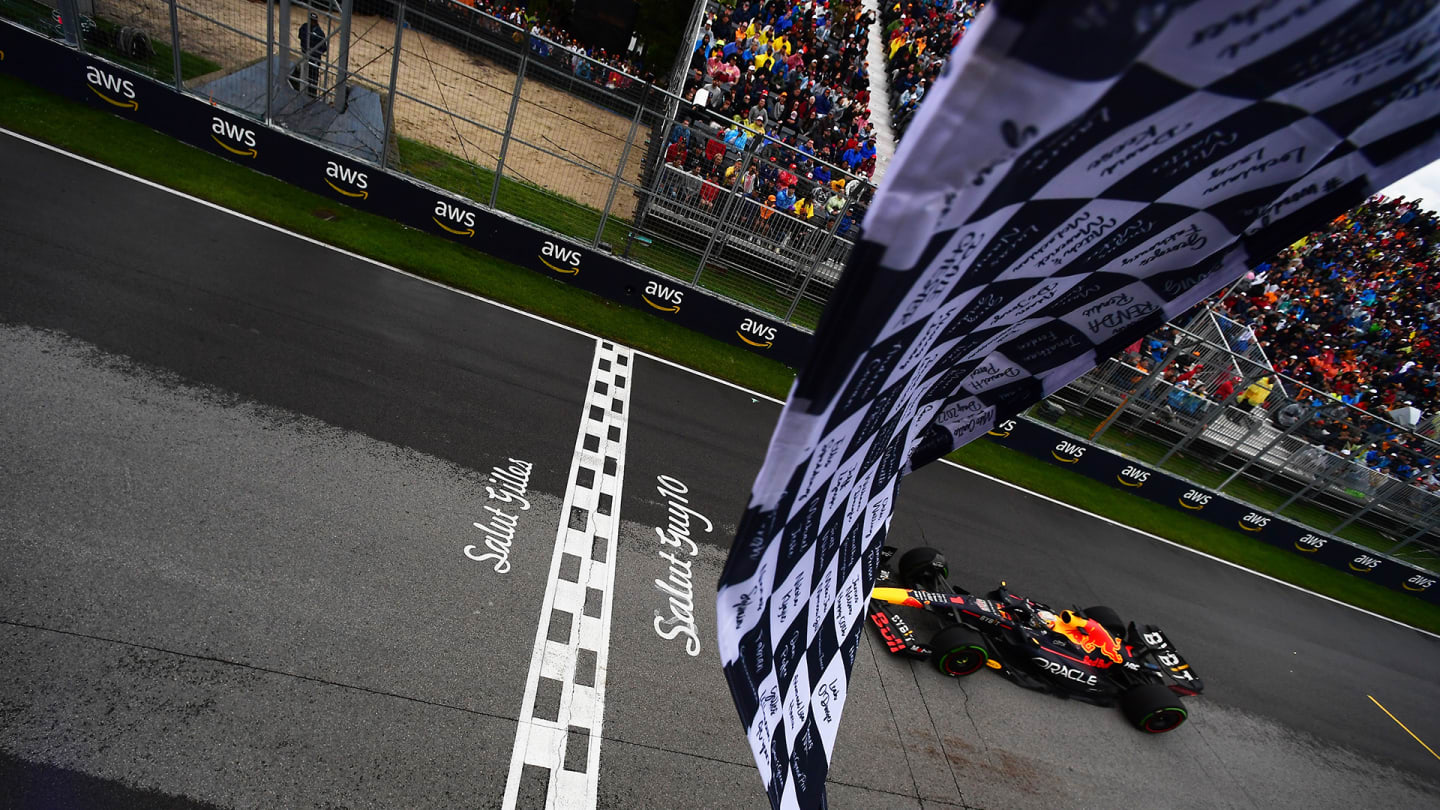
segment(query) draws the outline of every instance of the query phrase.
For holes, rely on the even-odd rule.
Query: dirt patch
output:
[[[395,134],[428,144],[489,170],[496,166],[515,87],[515,73],[485,58],[409,28],[403,34],[394,113]],[[604,208],[630,127],[630,119],[583,100],[580,96],[604,92],[592,85],[580,84],[574,94],[538,80],[530,79],[523,84],[510,146],[506,153],[505,174],[596,208]],[[181,48],[222,65],[222,74],[248,66],[266,57],[266,4],[249,0],[207,0],[202,9],[205,18],[182,9],[179,14]],[[356,15],[352,20],[349,67],[356,80],[388,93],[395,25],[388,19]],[[169,5],[158,0],[96,0],[96,13],[114,21],[142,27],[159,39],[170,37]],[[638,185],[645,132],[642,128],[622,174],[628,182]],[[635,202],[632,193],[618,193],[613,215],[632,216]],[[291,11],[295,28],[304,20],[304,6]],[[564,75],[551,73],[552,80],[564,82]]]

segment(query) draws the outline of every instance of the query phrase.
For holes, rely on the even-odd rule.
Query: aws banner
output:
[[[776,428],[718,587],[718,639],[726,676],[773,807],[824,807],[826,775],[898,482],[903,473],[971,440],[1215,291],[1304,233],[1438,156],[1440,18],[1435,3],[1403,0],[1148,0],[1089,3],[1000,0],[987,7],[930,90],[864,222],[865,229]]]
[[[117,65],[0,19],[0,71],[153,128],[179,140],[346,205],[378,214],[536,271],[558,281],[645,311],[723,342],[797,367],[808,357],[812,336],[800,329],[555,233],[544,232],[522,220],[364,162],[331,147],[237,114]]]

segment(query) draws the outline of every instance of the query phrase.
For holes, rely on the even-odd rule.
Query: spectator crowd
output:
[[[1235,401],[1242,409],[1263,410],[1279,425],[1334,453],[1358,458],[1370,469],[1440,492],[1440,447],[1435,441],[1440,424],[1440,341],[1435,329],[1440,309],[1440,218],[1416,201],[1376,196],[1261,264],[1206,305],[1223,318],[1229,349],[1244,354],[1260,348],[1274,373],[1245,381],[1230,373],[1203,370],[1200,363],[1177,362],[1164,371],[1173,391],[1193,392],[1214,401],[1225,401],[1244,383]],[[1167,355],[1174,339],[1154,336],[1129,348],[1127,360],[1141,369]]]
[[[974,0],[887,0],[881,0],[884,31],[891,119],[897,140],[905,132],[925,94],[939,75],[950,53],[969,27],[985,3]]]
[[[724,191],[731,190],[743,201],[737,217],[752,232],[787,243],[793,235],[810,238],[829,229],[848,236],[861,216],[871,188],[860,179],[872,177],[876,163],[875,135],[871,121],[867,48],[873,17],[854,1],[741,0],[732,6],[717,5],[707,13],[695,43],[683,92],[689,111],[673,128],[665,144],[665,163],[681,173],[667,175],[661,191],[711,209]]]
[[[602,48],[586,44],[552,20],[528,11],[524,2],[501,3],[490,0],[455,0],[458,4],[480,11],[506,23],[528,32],[528,45],[532,53],[557,64],[579,79],[611,89],[624,89],[631,86],[644,68],[644,64],[630,54],[608,52]],[[492,34],[506,36],[504,27],[493,22],[485,26]],[[516,43],[520,43],[522,35],[513,33]],[[445,6],[452,8],[447,0]]]

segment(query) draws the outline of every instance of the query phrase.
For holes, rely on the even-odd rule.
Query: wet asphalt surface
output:
[[[499,807],[595,340],[338,254],[0,135],[0,482],[0,807]],[[1117,712],[1023,691],[985,672],[961,682],[863,645],[831,774],[831,806],[1034,808],[1123,805],[1140,795],[1163,807],[1432,807],[1440,780],[1440,763],[1369,700],[1371,694],[1433,748],[1440,737],[1440,641],[1238,571],[954,468],[936,465],[906,480],[891,535],[898,545],[933,544],[948,552],[957,581],[980,591],[1005,578],[1016,591],[1061,604],[1109,604],[1125,616],[1162,625],[1208,684],[1182,730],[1154,739],[1131,731]],[[779,406],[643,357],[634,366],[597,805],[604,807],[756,807],[765,804],[713,651],[713,585]],[[667,524],[660,477],[683,482],[698,514],[693,572],[698,654],[654,628],[669,607],[656,528]],[[506,574],[468,558],[493,468],[515,458],[534,465]]]

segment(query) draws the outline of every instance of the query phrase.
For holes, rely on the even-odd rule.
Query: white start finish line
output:
[[[617,535],[619,527],[630,383],[633,371],[633,351],[601,339],[597,344],[570,472],[529,669],[503,801],[504,810],[514,809],[523,790],[527,797],[544,790],[544,807],[566,810],[596,806]]]

